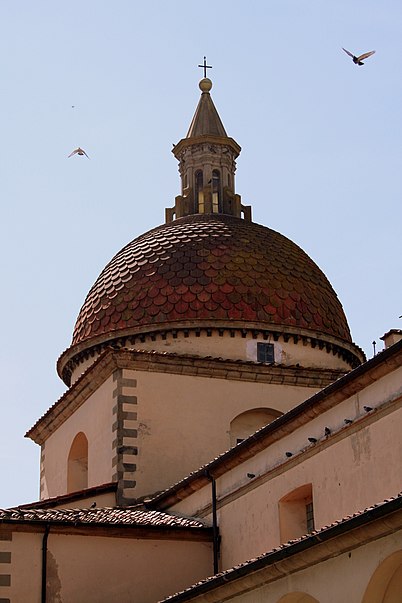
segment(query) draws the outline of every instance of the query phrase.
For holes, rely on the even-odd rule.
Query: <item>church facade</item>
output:
[[[77,318],[71,346],[59,357],[57,369],[68,390],[26,434],[41,447],[40,501],[0,511],[0,603],[23,601],[153,603],[159,601],[268,601],[274,603],[310,603],[316,601],[396,602],[402,587],[402,518],[399,469],[401,464],[402,332],[394,329],[384,336],[385,349],[370,361],[352,340],[342,305],[326,276],[303,250],[281,234],[252,221],[251,206],[244,205],[235,185],[236,160],[241,150],[236,141],[228,136],[211,97],[212,82],[206,77],[200,81],[201,96],[187,135],[172,148],[178,163],[182,190],[166,213],[164,224],[134,239],[112,258],[91,288]]]

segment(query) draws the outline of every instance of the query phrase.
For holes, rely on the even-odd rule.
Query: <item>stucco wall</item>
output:
[[[212,570],[212,559],[211,546],[204,542],[161,540],[146,540],[49,534],[48,543],[47,572],[47,600],[53,603],[109,603],[113,601],[124,603],[136,601],[143,603],[152,603],[211,574]],[[41,603],[41,558],[42,534],[15,533],[12,541],[11,585],[4,594],[14,602]]]
[[[116,492],[111,492],[95,494],[70,501],[66,502],[61,501],[61,502],[53,507],[58,509],[75,508],[87,508],[96,503],[96,507],[112,507],[116,505]]]
[[[221,336],[213,329],[210,337],[203,332],[198,336],[190,331],[186,338],[180,330],[175,337],[170,333],[166,333],[163,339],[159,337],[145,337],[144,341],[132,347],[141,350],[195,355],[202,357],[208,357],[250,361],[257,361],[257,342],[268,343],[261,337],[254,338],[250,332],[244,338],[238,331],[233,338],[227,330]],[[275,343],[272,338],[268,341],[274,344],[276,363],[288,366],[299,364],[304,367],[308,367],[344,370],[346,372],[350,370],[350,365],[339,356],[320,348],[309,345],[304,345],[302,341],[295,343],[291,337],[286,343],[282,337]],[[96,354],[80,363],[72,373],[72,383],[96,360]],[[334,338],[326,337],[331,341],[340,344]]]
[[[217,479],[218,517],[222,541],[221,569],[225,569],[276,547],[280,542],[278,502],[287,494],[304,484],[312,484],[315,524],[318,528],[396,494],[400,491],[400,461],[402,457],[402,441],[400,437],[400,427],[402,419],[402,367],[385,378],[375,382],[364,390],[314,418],[306,425],[296,427],[292,433],[285,435],[262,451]],[[211,491],[208,485],[169,509],[180,514],[210,516]],[[324,436],[325,425],[331,427],[331,436]],[[316,437],[319,441],[312,445],[308,440],[309,435]],[[343,418],[352,418],[353,424],[346,425]],[[374,410],[366,412],[362,405],[370,405]],[[285,451],[291,451],[294,455],[288,459]],[[256,476],[250,480],[248,473]]]
[[[41,499],[61,495],[67,493],[67,462],[70,448],[75,436],[80,432],[84,433],[88,440],[88,488],[112,481],[112,447],[113,435],[112,431],[113,419],[112,411],[113,407],[113,381],[111,376],[63,423],[47,439],[43,448],[42,457],[42,484]]]
[[[230,422],[239,414],[251,408],[273,408],[282,412],[286,411],[315,391],[310,388],[208,378],[162,373],[151,373],[124,370],[124,375],[136,380],[137,405],[138,455],[136,461],[136,497],[157,491],[169,486],[210,460],[230,447]]]
[[[187,337],[180,336],[174,337],[168,333],[164,339],[154,341],[150,339],[141,344],[141,349],[183,354],[218,357],[235,360],[239,359],[257,362],[257,343],[269,343],[262,337],[253,338],[250,332],[244,338],[237,332],[235,337],[231,337],[229,332],[224,332],[221,337],[214,332],[209,338],[205,335],[198,337],[191,331]],[[304,367],[316,367],[332,369],[350,370],[350,366],[338,356],[317,347],[313,348],[309,345],[303,345],[302,341],[294,343],[293,338],[286,342],[281,339],[275,342],[272,338],[268,341],[274,345],[275,363],[289,366],[299,364]]]
[[[25,533],[13,532],[10,544],[11,556],[11,563],[9,569],[11,576],[10,587],[6,589],[0,589],[0,598],[8,598],[13,602],[40,603],[41,599],[42,546],[42,535],[34,533]]]
[[[260,383],[230,379],[192,376],[124,369],[124,378],[136,383],[136,387],[129,390],[132,399],[130,420],[124,420],[124,428],[130,429],[130,445],[137,448],[136,456],[130,459],[132,472],[130,478],[135,481],[135,488],[130,488],[130,497],[136,497],[153,493],[169,486],[230,447],[230,423],[239,414],[254,408],[272,408],[283,413],[317,390],[311,387]],[[70,417],[57,427],[45,442],[42,452],[41,499],[65,494],[67,490],[67,460],[72,441],[81,430],[88,438],[88,488],[118,479],[116,472],[116,415],[116,384],[111,376],[78,407]]]
[[[351,550],[299,571],[292,572],[292,558],[287,565],[287,575],[283,576],[282,567],[273,567],[270,573],[268,568],[263,578],[251,575],[233,585],[229,584],[220,589],[192,599],[193,603],[224,601],[232,590],[234,595],[229,597],[233,603],[312,603],[316,601],[322,603],[396,603],[401,600],[394,584],[393,595],[389,592],[385,594],[387,582],[384,582],[375,594],[370,584],[370,580],[382,563],[402,548],[402,532],[393,534]],[[399,595],[402,591],[402,583],[399,576]],[[263,586],[258,586],[258,581],[263,584],[264,578],[267,583]],[[244,591],[235,595],[235,589]]]

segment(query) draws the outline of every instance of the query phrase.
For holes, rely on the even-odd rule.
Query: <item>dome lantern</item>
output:
[[[205,76],[199,83],[201,96],[186,136],[175,145],[172,151],[179,163],[179,171],[181,179],[181,194],[176,197],[174,207],[166,209],[166,222],[192,214],[225,214],[251,221],[251,207],[242,205],[240,195],[236,194],[235,185],[236,160],[242,149],[234,139],[228,136],[210,94],[213,82]],[[204,76],[206,69],[206,64],[204,59]]]

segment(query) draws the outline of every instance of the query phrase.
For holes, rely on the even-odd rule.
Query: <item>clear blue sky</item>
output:
[[[196,67],[207,54],[213,86],[212,95],[227,131],[243,148],[237,168],[237,189],[245,203],[253,206],[253,220],[279,231],[299,244],[327,274],[343,305],[356,343],[371,357],[372,343],[391,328],[402,328],[401,238],[402,158],[402,5],[400,1],[251,0],[157,1],[42,1],[2,0],[0,11],[1,92],[0,97],[1,133],[0,161],[2,316],[1,343],[0,508],[38,499],[39,447],[23,437],[25,432],[66,389],[55,373],[55,360],[69,346],[76,316],[88,290],[107,261],[130,240],[164,221],[164,209],[180,191],[176,160],[171,153],[172,145],[185,135],[199,97],[198,83],[202,71]],[[341,49],[342,45],[356,53],[377,50],[364,67],[356,67]],[[66,156],[80,145],[92,158]]]

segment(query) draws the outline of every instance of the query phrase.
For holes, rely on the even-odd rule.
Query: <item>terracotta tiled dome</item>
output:
[[[346,342],[351,341],[348,325],[341,305],[331,285],[323,273],[301,248],[282,235],[266,227],[231,216],[214,214],[206,215],[197,214],[188,216],[158,227],[138,237],[121,250],[104,269],[90,291],[78,316],[73,337],[73,345],[98,340],[108,341],[131,330],[144,331],[185,322],[209,322],[252,323],[266,327],[274,325],[306,329],[336,337]]]

